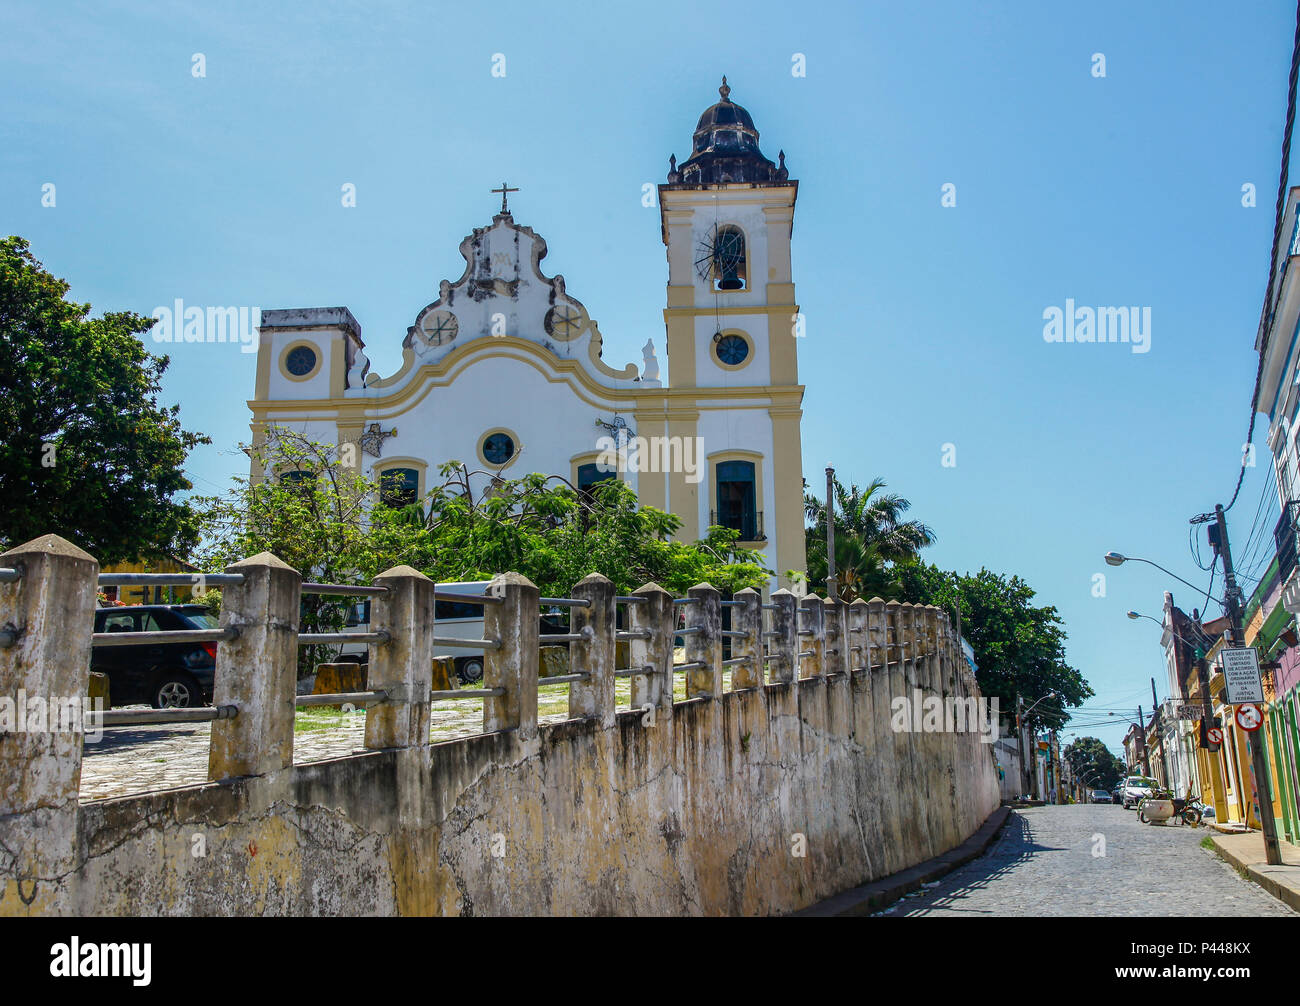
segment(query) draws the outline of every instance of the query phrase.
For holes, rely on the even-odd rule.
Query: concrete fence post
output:
[[[885,603],[883,599],[877,596],[872,598],[867,605],[867,665],[872,671],[886,667],[888,658],[888,628],[886,620]]]
[[[705,696],[716,699],[721,696],[723,688],[721,658],[721,597],[718,590],[705,582],[690,588],[687,594],[697,602],[686,606],[686,629],[699,629],[685,636],[685,659],[686,663],[701,662],[704,666],[687,670],[687,698]]]
[[[869,662],[868,603],[859,597],[848,606],[848,665],[850,673],[868,668]]]
[[[927,678],[931,689],[936,693],[942,695],[945,691],[942,672],[942,662],[943,641],[938,620],[939,610],[937,606],[927,605],[924,610],[925,614],[927,665]]]
[[[951,670],[951,650],[952,644],[950,627],[946,612],[941,607],[936,615],[939,644],[939,649],[941,656],[941,673],[945,688],[951,688],[950,674]]]
[[[632,595],[646,598],[643,602],[629,604],[629,628],[635,633],[648,633],[648,638],[633,638],[629,645],[629,661],[631,668],[649,667],[649,673],[634,674],[631,679],[631,705],[635,708],[655,707],[656,721],[671,719],[673,707],[673,665],[676,611],[671,594],[653,581],[637,589]]]
[[[770,658],[770,672],[769,679],[773,682],[791,682],[797,679],[797,654],[799,647],[797,627],[798,599],[790,590],[783,588],[772,593],[771,598],[772,605],[771,630],[775,634],[770,639],[768,650]]]
[[[824,669],[827,675],[838,673],[848,673],[851,666],[849,658],[850,637],[848,630],[848,604],[828,597],[824,601],[825,648]]]
[[[387,587],[387,592],[372,599],[371,631],[387,631],[390,637],[387,643],[372,646],[370,651],[368,689],[388,691],[388,701],[368,707],[365,725],[365,747],[369,749],[426,746],[430,741],[430,699],[435,627],[435,585],[428,577],[408,566],[402,564],[375,577],[374,585]]]
[[[886,655],[885,664],[891,669],[901,662],[902,646],[901,603],[896,600],[891,600],[884,604],[885,619]]]
[[[494,577],[487,591],[489,596],[501,599],[501,603],[486,605],[484,609],[485,638],[499,641],[499,647],[485,649],[484,672],[484,687],[488,689],[504,689],[503,695],[484,698],[484,733],[516,730],[523,739],[531,739],[537,735],[538,676],[539,660],[539,589],[525,576],[510,571]]]
[[[753,588],[746,588],[735,593],[733,600],[740,603],[732,608],[732,629],[747,633],[744,638],[732,638],[731,654],[733,659],[747,658],[746,662],[732,665],[731,690],[760,687],[764,682],[762,650],[762,606],[761,595]]]
[[[901,656],[909,688],[919,686],[920,662],[918,658],[918,638],[916,614],[916,606],[907,601],[900,606],[900,626]]]
[[[60,878],[76,867],[78,803],[95,604],[98,563],[88,553],[56,535],[46,535],[0,554],[0,566],[19,570],[17,582],[0,584],[0,630],[12,633],[12,645],[0,649],[0,804],[0,915],[50,913],[60,910]]]
[[[243,574],[244,583],[223,588],[220,627],[237,630],[237,636],[218,645],[214,705],[235,705],[239,713],[232,719],[217,720],[212,723],[208,778],[213,781],[242,776],[260,775],[292,767],[301,587],[301,574],[267,551],[228,566],[226,572]]]
[[[576,606],[571,609],[571,631],[589,635],[587,641],[570,643],[571,669],[587,673],[586,679],[569,683],[569,718],[593,718],[603,727],[612,727],[615,721],[616,597],[615,585],[609,579],[598,573],[592,573],[575,585],[571,595],[576,599],[587,599],[589,603],[587,607]]]
[[[801,620],[802,624],[799,637],[799,649],[802,654],[799,664],[799,677],[822,677],[825,673],[825,654],[826,644],[824,599],[815,594],[811,594],[803,598],[801,605]]]

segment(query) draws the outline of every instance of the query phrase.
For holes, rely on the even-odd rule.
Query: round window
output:
[[[492,464],[500,465],[508,462],[515,452],[515,445],[511,437],[504,433],[493,433],[485,439],[482,450],[484,458]]]
[[[302,377],[312,372],[316,366],[317,358],[315,351],[307,346],[297,346],[288,353],[285,362],[285,366],[289,373],[296,377]]]
[[[719,360],[730,366],[737,366],[743,363],[749,354],[749,347],[747,342],[743,337],[733,334],[723,335],[716,345],[716,352]]]

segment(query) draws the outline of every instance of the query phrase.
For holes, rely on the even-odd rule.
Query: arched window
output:
[[[417,502],[419,493],[419,473],[414,468],[389,468],[379,474],[381,503],[391,507],[401,507]]]
[[[717,508],[710,524],[738,530],[742,541],[762,541],[762,532],[756,507],[755,464],[747,461],[723,461],[716,464],[715,475]]]
[[[579,465],[577,469],[577,487],[580,492],[585,492],[598,482],[609,480],[617,480],[617,472],[613,470],[602,470],[596,462]]]
[[[279,480],[281,484],[302,494],[309,494],[315,484],[316,478],[314,473],[296,469],[290,469],[279,473]]]
[[[713,284],[716,291],[736,291],[745,289],[747,278],[745,237],[742,231],[736,226],[726,225],[717,228],[714,238],[712,251],[713,263]]]

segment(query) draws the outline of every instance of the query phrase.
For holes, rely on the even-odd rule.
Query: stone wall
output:
[[[731,601],[732,629],[723,632],[718,592],[701,584],[682,605],[651,584],[621,602],[603,577],[590,576],[575,588],[571,720],[537,727],[537,589],[523,577],[504,573],[489,590],[485,635],[501,645],[486,656],[484,734],[430,746],[428,710],[433,584],[403,567],[378,577],[371,627],[393,636],[372,650],[369,686],[388,696],[368,711],[366,754],[305,765],[292,765],[293,657],[285,641],[296,633],[297,575],[267,555],[230,567],[244,582],[226,588],[222,626],[238,626],[237,646],[221,643],[216,704],[237,711],[213,722],[212,781],[202,786],[81,804],[75,795],[81,748],[22,731],[0,738],[0,914],[769,914],[789,911],[944,852],[970,836],[999,802],[992,748],[976,732],[899,730],[893,704],[897,697],[979,697],[954,635],[938,609],[874,602],[845,605],[776,591],[767,607],[753,591]],[[88,626],[94,559],[51,537],[0,555],[0,566],[20,569],[18,581],[0,584],[0,623],[17,627],[15,645],[0,651],[0,696],[28,687],[71,687],[69,667],[85,668],[91,639],[44,646],[60,626]],[[678,609],[685,612],[689,700],[672,702],[673,646]],[[613,681],[620,669],[632,677],[632,711],[615,710]],[[614,667],[616,639],[629,641],[631,668]],[[731,639],[731,688],[723,688],[723,639]],[[615,604],[628,604],[630,630],[615,632]]]

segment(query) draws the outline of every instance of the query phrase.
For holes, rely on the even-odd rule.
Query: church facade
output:
[[[443,462],[457,458],[479,473],[477,485],[534,472],[562,476],[579,489],[603,478],[623,478],[642,502],[681,517],[680,539],[695,540],[712,524],[735,528],[775,573],[771,586],[790,586],[785,571],[804,569],[803,490],[797,349],[800,324],[791,267],[791,237],[797,188],[784,165],[763,157],[750,113],[731,101],[724,77],[719,100],[699,117],[689,158],[671,168],[658,193],[668,272],[662,366],[650,339],[641,364],[615,369],[603,360],[600,328],[560,275],[544,275],[545,240],[511,215],[503,182],[501,211],[459,244],[467,265],[460,279],[441,282],[436,298],[417,312],[403,339],[403,365],[388,377],[371,372],[358,322],[346,307],[262,311],[251,427],[255,444],[273,427],[291,427],[320,442],[340,445],[340,455],[383,482],[394,503],[422,498]]]

